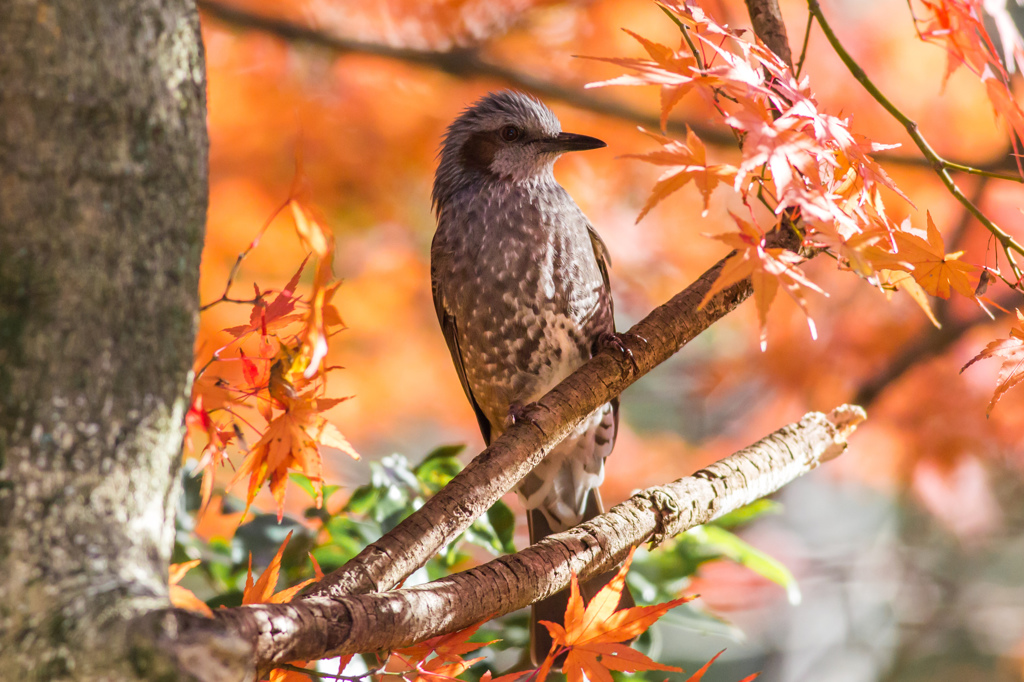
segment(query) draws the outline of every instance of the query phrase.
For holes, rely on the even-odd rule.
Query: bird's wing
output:
[[[614,332],[613,300],[611,294],[609,271],[611,264],[610,253],[606,245],[592,225],[587,223],[588,232],[604,283],[604,295],[607,300],[609,317],[612,321],[612,331]],[[619,419],[619,398],[615,397],[611,402],[613,423],[611,433],[611,444],[613,448],[617,434]]]
[[[435,308],[442,331],[453,360],[454,365],[465,393],[475,413],[485,444],[490,445],[491,426],[489,421],[480,408],[469,385],[458,339],[457,322],[454,314],[446,308],[443,295],[441,291],[436,278],[432,278],[432,291]]]
[[[604,281],[605,290],[608,296],[609,306],[611,306],[609,271],[611,264],[611,258],[608,248],[592,225],[588,222],[587,226],[588,232],[593,248],[596,259]]]

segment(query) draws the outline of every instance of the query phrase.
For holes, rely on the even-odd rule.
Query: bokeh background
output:
[[[603,138],[608,148],[564,157],[555,173],[610,246],[618,328],[623,330],[681,289],[727,252],[706,235],[732,229],[728,213],[741,204],[720,189],[703,218],[698,193],[689,187],[667,199],[639,224],[634,222],[659,170],[619,155],[649,151],[655,144],[636,129],[659,112],[656,88],[583,89],[585,84],[620,74],[617,67],[576,56],[641,56],[641,49],[621,27],[674,47],[679,31],[654,3],[643,0],[550,1],[540,0],[306,0],[299,2],[250,1],[225,6],[201,3],[209,82],[211,197],[201,277],[202,301],[218,298],[237,256],[289,194],[299,157],[310,196],[337,237],[336,274],[345,280],[335,300],[348,329],[333,338],[328,396],[354,395],[328,414],[367,461],[398,452],[415,461],[440,444],[463,443],[475,454],[483,445],[437,324],[430,295],[428,251],[434,227],[429,197],[440,136],[461,109],[489,90],[513,86],[540,94],[569,130]],[[994,323],[967,300],[934,302],[944,328],[936,330],[908,297],[888,298],[824,257],[805,269],[830,295],[809,300],[820,338],[813,341],[801,311],[782,295],[769,316],[767,352],[760,352],[755,311],[748,302],[624,393],[622,425],[602,494],[609,503],[625,499],[632,490],[673,480],[734,451],[811,411],[856,401],[870,414],[846,454],[777,494],[785,511],[745,529],[744,539],[784,562],[799,579],[803,601],[792,605],[781,588],[730,562],[710,563],[688,589],[735,627],[707,630],[665,629],[659,645],[692,671],[722,648],[729,649],[704,680],[734,680],[760,669],[764,681],[1017,680],[1024,678],[1024,391],[1012,392],[986,417],[998,363],[958,370],[991,339],[1006,336],[1012,317],[998,311]],[[856,59],[943,155],[978,166],[1007,165],[1009,143],[976,78],[961,69],[943,87],[946,53],[917,39],[909,7],[900,0],[828,0],[823,9]],[[922,226],[929,210],[952,251],[979,265],[999,266],[984,229],[969,219],[917,155],[905,132],[855,83],[819,32],[812,32],[804,70],[823,110],[852,117],[855,132],[904,147],[890,153],[886,168],[914,204],[887,196],[890,214]],[[286,215],[277,219],[242,266],[234,292],[281,287],[305,256]],[[960,185],[999,225],[1024,239],[1021,186],[959,175]],[[692,98],[677,108],[672,121],[707,130],[710,159],[735,163],[739,153],[709,109]],[[221,304],[204,313],[197,353],[200,362],[226,341],[220,330],[248,317],[248,309]],[[367,465],[328,451],[328,480],[350,489],[366,481]],[[709,0],[700,4],[723,24],[749,25],[740,0]],[[794,53],[799,53],[807,18],[805,3],[781,2]],[[999,285],[988,293],[1010,311],[1021,303]],[[281,31],[283,25],[302,25],[321,37],[320,43]]]

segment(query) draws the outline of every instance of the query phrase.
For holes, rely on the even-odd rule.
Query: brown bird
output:
[[[599,345],[615,340],[606,247],[579,207],[553,177],[553,164],[563,152],[596,149],[607,145],[594,137],[562,132],[558,118],[537,99],[515,92],[490,93],[465,110],[447,129],[431,196],[438,223],[431,250],[432,289],[437,315],[463,387],[488,444],[516,420],[528,415],[528,407],[591,357]],[[593,412],[518,484],[517,492],[527,510],[531,543],[584,522],[603,512],[598,489],[604,478],[604,461],[614,446],[618,422],[617,398]],[[547,655],[552,640],[539,620],[563,623],[568,594],[564,591],[534,605],[531,620],[531,654],[535,663]],[[584,598],[589,600],[615,573],[611,571],[580,586]],[[634,605],[627,589],[618,607]]]

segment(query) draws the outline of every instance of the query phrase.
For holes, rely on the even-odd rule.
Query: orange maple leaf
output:
[[[289,602],[300,590],[315,580],[311,578],[284,590],[275,593],[276,586],[279,579],[283,554],[294,531],[291,531],[286,537],[268,566],[258,578],[254,580],[252,569],[252,553],[249,554],[247,575],[242,600],[243,605],[266,603],[276,604]],[[269,682],[295,682],[309,678],[306,674],[294,671],[279,669],[275,669],[270,672]],[[302,667],[307,661],[290,661],[290,665]],[[319,567],[314,561],[318,577],[322,577]]]
[[[923,0],[922,4],[930,13],[929,20],[918,35],[923,41],[942,44],[947,52],[947,68],[943,81],[943,87],[953,73],[963,64],[984,83],[988,97],[998,116],[1003,118],[1011,130],[1011,141],[1016,152],[1018,149],[1018,139],[1024,132],[1024,112],[1014,98],[1010,85],[1010,76],[1000,59],[983,17],[987,17],[998,30],[1007,62],[1012,70],[1014,60],[1024,65],[1024,40],[1005,7],[979,0]],[[1024,170],[1018,157],[1018,172],[1024,174]]]
[[[757,226],[732,214],[733,219],[740,226],[740,232],[727,233],[710,236],[734,248],[736,252],[725,263],[719,276],[701,302],[702,307],[715,294],[748,277],[751,279],[760,323],[760,339],[762,351],[767,347],[766,331],[767,313],[781,284],[802,309],[807,317],[812,337],[816,339],[816,329],[807,309],[804,290],[809,289],[827,296],[826,292],[809,280],[797,266],[804,258],[783,248],[766,248],[764,235]]]
[[[987,414],[991,414],[996,404],[1004,393],[1024,380],[1024,314],[1017,308],[1017,324],[1011,328],[1009,338],[993,340],[982,351],[962,367],[961,373],[974,363],[984,359],[995,357],[1001,358],[1003,362],[997,378],[997,385],[991,400],[987,408]]]
[[[643,154],[626,154],[623,158],[634,158],[658,165],[669,166],[659,178],[636,220],[637,223],[656,205],[666,197],[692,181],[696,184],[703,198],[704,207],[703,215],[707,214],[710,195],[717,185],[723,181],[730,185],[734,180],[738,171],[736,167],[726,164],[707,165],[705,144],[688,127],[686,143],[640,129],[664,146],[662,150]]]
[[[295,198],[289,204],[300,240],[317,255],[317,267],[310,304],[303,332],[299,335],[302,341],[298,355],[304,359],[303,375],[308,380],[314,376],[327,352],[327,326],[342,323],[337,311],[329,302],[340,284],[333,279],[333,267],[335,243],[333,234],[323,223],[312,209],[299,203]]]
[[[471,666],[484,658],[480,657],[464,660],[461,655],[471,652],[498,641],[482,642],[467,642],[486,621],[483,621],[460,631],[432,638],[409,647],[394,650],[386,668],[388,672],[401,674],[412,682],[440,682],[450,680],[461,674]]]
[[[200,613],[208,617],[213,617],[213,613],[207,604],[200,599],[190,590],[178,584],[187,572],[201,563],[200,558],[191,561],[175,564],[171,564],[169,568],[169,597],[171,602],[175,607],[182,608]]]
[[[897,290],[905,291],[921,309],[936,328],[941,328],[941,324],[931,309],[928,298],[927,293],[909,272],[883,269],[878,271],[878,281],[883,287],[887,285]]]
[[[360,457],[337,428],[319,414],[348,398],[328,399],[315,397],[314,391],[291,398],[283,393],[275,396],[284,406],[284,412],[268,421],[267,428],[258,442],[248,452],[230,485],[234,484],[248,475],[247,510],[263,483],[269,480],[271,492],[277,502],[278,520],[282,518],[288,471],[294,470],[306,475],[317,488],[317,506],[322,505],[322,461],[320,447],[324,445],[340,449],[356,459]]]
[[[903,230],[894,232],[893,236],[898,249],[896,257],[912,266],[911,274],[924,290],[930,294],[948,300],[951,287],[961,294],[969,298],[975,298],[973,281],[979,267],[959,261],[964,252],[946,253],[943,238],[927,213],[927,240]]]
[[[711,666],[722,654],[726,650],[722,650],[714,656],[703,666],[692,675],[687,678],[686,682],[700,682],[703,678],[704,674],[708,671]],[[760,671],[744,678],[739,682],[751,682],[760,675]]]
[[[683,597],[663,604],[637,607],[615,611],[625,584],[625,577],[633,558],[634,547],[616,575],[588,604],[584,605],[576,575],[572,575],[564,626],[547,621],[540,621],[551,633],[552,647],[539,669],[536,679],[545,680],[557,657],[566,654],[563,670],[570,682],[582,682],[585,678],[597,682],[612,681],[610,670],[629,672],[652,670],[683,672],[680,668],[660,664],[621,643],[635,637],[646,630],[670,609],[695,598]]]
[[[622,29],[640,43],[652,60],[620,58],[610,58],[590,57],[590,59],[611,63],[631,69],[642,75],[636,76],[625,75],[605,81],[588,84],[587,88],[611,85],[661,85],[661,112],[660,123],[662,131],[666,130],[668,117],[671,111],[694,85],[699,74],[696,60],[681,40],[679,51],[649,40],[627,29]]]
[[[290,531],[275,554],[268,566],[258,578],[254,580],[252,569],[252,555],[250,551],[249,557],[247,575],[242,598],[242,605],[265,603],[286,603],[302,588],[314,581],[314,579],[309,579],[291,588],[275,593],[276,586],[279,579],[283,554],[294,532]]]
[[[1014,97],[1012,92],[1004,81],[996,76],[991,67],[987,64],[980,77],[986,88],[986,92],[997,115],[1001,117],[1011,130],[1011,137],[1015,134],[1017,138],[1024,139],[1024,111]]]

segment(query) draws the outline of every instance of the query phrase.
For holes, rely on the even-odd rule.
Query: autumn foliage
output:
[[[720,276],[703,301],[747,277],[752,281],[760,347],[783,373],[802,356],[772,347],[805,344],[788,330],[769,334],[769,321],[788,319],[775,305],[782,289],[818,338],[820,328],[843,330],[850,346],[833,351],[837,358],[859,358],[872,331],[898,347],[910,309],[927,326],[958,324],[949,313],[989,317],[1007,309],[1007,291],[1018,296],[1023,282],[1017,261],[1024,253],[1011,228],[998,224],[960,189],[968,177],[1019,183],[1020,168],[988,172],[945,161],[914,128],[912,139],[939,178],[926,191],[903,170],[886,169],[884,156],[909,147],[892,141],[905,125],[859,130],[853,117],[822,101],[808,61],[788,65],[752,34],[713,17],[725,4],[665,1],[659,41],[627,28],[640,58],[605,50],[573,64],[616,70],[614,75],[592,70],[589,88],[657,87],[659,131],[640,128],[656,148],[637,136],[628,137],[626,159],[652,165],[657,172],[628,216],[657,233],[678,209],[679,193],[692,200],[694,225],[683,248],[665,237],[663,249],[677,270],[693,266],[689,259],[727,257]],[[377,192],[363,176],[403,173],[397,161],[383,171],[370,148],[331,181],[318,177],[323,157],[274,179],[289,186],[282,205],[269,205],[262,226],[248,231],[239,255],[220,245],[220,265],[204,265],[204,334],[196,353],[196,381],[186,421],[192,474],[201,478],[197,516],[228,536],[262,504],[273,508],[278,522],[301,508],[288,494],[290,481],[303,480],[312,501],[305,518],[314,549],[340,561],[374,538],[362,534],[367,517],[381,533],[433,491],[431,474],[449,481],[455,453],[443,453],[442,474],[411,470],[395,459],[373,471],[380,480],[331,499],[341,484],[335,452],[359,459],[347,433],[366,452],[406,438],[400,423],[371,424],[370,413],[394,405],[448,433],[458,427],[458,385],[433,369],[446,364],[439,342],[428,356],[418,355],[432,321],[420,287],[426,274],[408,239],[391,232],[380,241],[334,223],[361,220],[351,198],[333,198],[323,218],[306,187],[318,183]],[[545,679],[558,658],[569,680],[612,680],[611,671],[679,671],[625,645],[692,597],[658,593],[660,604],[614,612],[633,554],[613,581],[587,605],[573,576],[565,626],[547,622],[555,646],[538,668],[495,677],[490,671],[470,673],[493,681]],[[1024,113],[1014,94],[1014,69],[1024,68],[1024,47],[1008,16],[995,16],[1001,50],[986,30],[979,0],[925,0],[915,4],[913,23],[921,40],[945,49],[946,66],[937,88],[964,66],[978,83],[1015,152],[1024,133]],[[448,680],[467,673],[486,656],[465,657],[495,644],[481,624],[377,656],[370,673],[418,682]],[[419,50],[478,42],[510,26],[513,10],[484,12],[484,3],[397,3],[393,11],[413,13],[424,26]],[[1003,361],[988,411],[1024,377],[1024,319],[1019,311],[1008,337],[993,340],[962,368],[991,357]],[[815,322],[832,300],[853,300],[848,281],[856,278],[899,311],[894,322],[841,325],[831,311]],[[285,603],[316,577],[276,592],[290,532],[258,579],[253,578],[251,553],[239,603]],[[496,514],[467,534],[467,541],[494,553],[510,548],[512,532]],[[200,563],[195,559],[171,566],[171,594],[175,605],[209,614],[209,607],[179,582]],[[735,141],[732,147],[704,140],[692,127],[677,135],[669,128],[681,111],[692,120],[709,117]],[[428,159],[433,142],[410,120],[387,119],[410,153]],[[666,445],[628,433],[617,447],[671,460],[684,446],[666,436]],[[624,248],[623,287],[635,302],[640,273],[657,270],[650,259]],[[829,9],[811,0],[811,17],[847,66],[858,66],[826,21]],[[382,375],[370,385],[345,376],[365,369],[330,364],[350,352]],[[374,401],[343,428],[336,409],[354,393]],[[852,88],[860,81],[886,112],[896,109],[864,72],[841,75]],[[962,209],[980,238],[947,229],[943,214]],[[731,370],[709,361],[701,382],[729,388]],[[302,137],[329,136],[326,122],[306,113]],[[450,548],[443,570],[475,560],[473,551]],[[777,247],[772,235],[793,231],[799,236],[800,252]],[[219,114],[215,88],[211,108],[215,125],[239,125],[227,107]],[[248,192],[226,181],[214,194],[213,216],[227,195]],[[646,470],[620,484],[619,496],[645,483]],[[387,118],[386,105],[364,101],[367,116]],[[956,461],[944,442],[929,449],[938,460]],[[387,486],[411,490],[400,504],[388,498]],[[222,508],[233,493],[243,500],[241,513]],[[774,565],[756,557],[760,575],[779,575]],[[608,207],[580,184],[581,202]],[[826,388],[788,386],[792,394],[824,392]],[[895,412],[906,415],[921,406],[904,401]],[[348,345],[343,311],[358,341]],[[302,673],[291,669],[274,671],[275,680]],[[210,42],[214,52],[229,38],[216,34]],[[714,658],[688,678],[699,681]],[[385,273],[367,287],[368,272]],[[789,587],[789,572],[774,580]],[[389,331],[411,320],[409,331]],[[868,139],[880,129],[888,139]],[[392,212],[381,222],[402,221]],[[820,263],[834,263],[838,277]],[[735,444],[723,436],[718,449]]]

